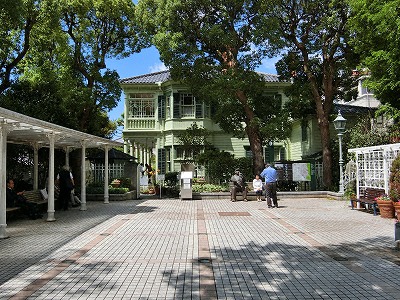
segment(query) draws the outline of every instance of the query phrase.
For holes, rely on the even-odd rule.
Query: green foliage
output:
[[[128,188],[128,190],[131,186],[131,178],[118,178],[118,179],[120,182],[120,187],[123,188]]]
[[[165,174],[165,182],[164,182],[166,186],[171,187],[175,187],[179,184],[178,180],[178,176],[179,172],[169,172]]]
[[[217,183],[229,181],[229,180],[234,170],[235,162],[233,155],[229,153],[224,151],[220,151],[217,149],[207,149],[197,157],[196,162],[201,165],[205,166],[207,173],[208,182]]]
[[[390,144],[391,142],[389,132],[384,128],[371,127],[371,122],[369,117],[365,117],[358,120],[355,125],[350,127],[348,130],[349,140],[346,146],[349,148],[356,148],[372,146],[386,144]]]
[[[177,135],[178,140],[178,144],[183,148],[184,156],[184,161],[187,162],[193,161],[194,158],[203,148],[211,144],[207,141],[207,137],[211,134],[208,130],[201,126],[198,126],[195,121],[192,125],[183,132]]]
[[[392,201],[400,201],[400,152],[394,160],[393,160],[390,171],[389,186],[389,195]]]
[[[12,79],[16,77],[16,67],[21,61],[27,53],[29,49],[31,35],[33,27],[35,26],[40,19],[41,5],[43,1],[27,0],[2,0],[0,4],[0,89],[0,94],[10,87]]]
[[[254,177],[251,158],[241,158],[235,159],[233,155],[224,151],[220,151],[217,149],[207,149],[197,157],[196,162],[201,165],[205,166],[207,173],[207,181],[209,182],[218,184],[224,182],[229,182],[232,175],[237,167],[241,172],[246,180],[252,180]]]
[[[92,186],[90,185],[86,187],[86,193],[89,194],[104,194],[104,185],[103,187],[97,186]],[[129,192],[129,188],[118,187],[118,188],[109,187],[109,194],[124,194],[128,192]]]
[[[273,53],[273,48],[265,50],[265,40],[261,39],[260,31],[269,31],[273,27],[256,28],[255,24],[260,16],[262,1],[244,1],[236,0],[232,1],[212,0],[190,1],[170,0],[166,1],[158,0],[143,0],[138,2],[138,23],[142,25],[144,31],[148,34],[159,51],[162,60],[171,71],[172,78],[181,81],[190,86],[197,97],[211,106],[213,111],[212,117],[224,131],[228,132],[239,138],[248,137],[253,153],[253,169],[260,169],[263,164],[262,144],[267,140],[281,139],[285,137],[288,119],[285,113],[277,114],[277,104],[274,97],[265,94],[266,86],[264,78],[259,74],[254,72],[255,68],[261,65],[263,58]],[[277,37],[275,41],[281,40]]]
[[[224,185],[206,184],[196,184],[194,185],[193,186],[193,192],[201,193],[202,192],[222,192],[229,191],[229,187],[228,185]]]
[[[0,27],[0,93],[10,88],[5,100],[0,99],[8,105],[14,101],[18,104],[13,110],[23,113],[27,112],[35,117],[75,129],[109,138],[116,129],[116,123],[108,120],[107,112],[117,105],[122,91],[119,82],[119,76],[115,71],[107,69],[106,60],[110,58],[124,58],[148,45],[146,39],[139,35],[134,20],[135,10],[132,0],[63,0],[59,1],[49,0],[18,0],[14,1],[6,0],[0,4],[0,16],[2,20]],[[44,108],[41,103],[50,103]],[[15,84],[11,85],[10,77]]]
[[[300,80],[289,92],[295,96],[296,103],[292,104],[292,108],[301,107],[300,111],[293,116],[298,115],[308,111],[310,107],[307,97],[311,95],[316,108],[315,112],[319,122],[323,155],[323,181],[325,188],[330,188],[332,184],[332,162],[329,127],[329,116],[332,111],[333,102],[340,94],[342,90],[346,90],[345,80],[357,64],[357,58],[354,54],[348,42],[351,33],[347,26],[348,17],[350,13],[347,1],[334,1],[324,0],[322,1],[263,1],[263,8],[264,12],[257,25],[260,29],[274,21],[278,24],[275,31],[262,30],[261,34],[263,39],[277,45],[274,41],[278,36],[285,45],[278,46],[284,54],[280,69],[280,75],[287,79],[292,77],[294,81]],[[302,107],[303,102],[306,106]]]
[[[383,103],[389,103],[394,107],[400,109],[400,71],[400,49],[398,43],[400,37],[398,8],[400,4],[398,0],[375,1],[365,0],[349,0],[354,13],[350,21],[353,32],[353,43],[357,52],[360,53],[362,60],[361,67],[365,67],[371,72],[371,76],[366,83],[369,88],[374,91],[374,95]]]
[[[351,181],[348,184],[344,193],[344,197],[348,200],[349,200],[354,197],[356,197],[356,181],[355,179]]]

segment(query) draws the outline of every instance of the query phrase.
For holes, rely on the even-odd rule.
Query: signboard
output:
[[[156,176],[156,180],[159,181],[165,181],[165,174],[157,174]]]
[[[292,166],[293,177],[293,181],[311,181],[311,163],[293,163]]]

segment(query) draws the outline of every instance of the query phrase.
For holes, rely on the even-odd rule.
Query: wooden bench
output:
[[[10,219],[16,218],[19,213],[21,209],[20,207],[7,207],[6,210],[6,216],[7,220]]]
[[[374,216],[378,215],[377,214],[377,203],[375,199],[376,198],[386,193],[384,189],[372,188],[366,188],[363,196],[358,199],[351,199],[351,203],[352,209],[354,209],[354,205],[358,203],[366,205],[366,207],[370,206],[372,207]]]
[[[255,190],[254,192],[253,183],[252,181],[250,182],[246,182],[247,190],[247,200],[249,201],[253,200],[257,200],[257,196]],[[237,195],[237,200],[243,200],[243,196],[241,191],[237,191],[236,197]],[[233,187],[233,183],[230,183],[229,187],[229,191],[231,191],[231,187]],[[262,197],[260,198],[264,199],[265,191],[263,189]]]
[[[41,193],[40,190],[32,190],[30,191],[25,191],[23,194],[27,201],[38,204],[47,204],[48,201],[44,199],[43,198]]]

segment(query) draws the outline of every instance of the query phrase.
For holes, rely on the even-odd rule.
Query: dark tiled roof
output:
[[[171,80],[171,78],[169,70],[164,70],[166,71],[162,71],[154,73],[146,74],[128,78],[122,79],[121,79],[120,83],[125,84],[154,84],[158,82],[165,82],[169,80]]]
[[[141,75],[133,77],[121,79],[120,82],[122,84],[154,84],[158,82],[164,83],[165,82],[171,80],[171,78],[169,70],[165,70],[165,71]],[[274,74],[270,74],[258,72],[258,74],[262,75],[264,78],[266,82],[279,82],[279,76]]]
[[[136,158],[119,150],[113,148],[109,150],[108,155],[109,160],[135,160]],[[104,161],[105,158],[104,151],[100,151],[100,152],[93,156],[88,156],[89,159],[94,160],[99,160]]]
[[[377,109],[375,108],[364,107],[351,105],[344,104],[334,103],[333,108],[333,113],[338,113],[339,109],[341,113],[342,114],[366,114],[369,112],[375,111]]]

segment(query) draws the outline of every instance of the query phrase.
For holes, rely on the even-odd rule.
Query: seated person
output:
[[[261,201],[262,192],[263,188],[263,185],[262,180],[261,180],[259,175],[257,174],[253,180],[253,188],[256,193],[257,199],[257,201]]]
[[[233,185],[231,188],[231,201],[234,202],[236,201],[236,197],[237,191],[238,191],[242,192],[244,201],[247,201],[247,188],[245,185],[245,181],[242,175],[238,169],[236,170],[234,176],[233,174],[230,181],[234,184]]]
[[[13,179],[7,179],[6,184],[7,182],[6,197],[6,206],[9,207],[20,207],[23,213],[29,217],[30,219],[34,219],[41,218],[42,216],[39,212],[39,210],[37,204],[27,201],[25,197],[23,195],[24,191],[16,192],[14,189],[15,184]]]

